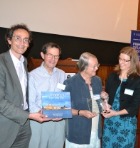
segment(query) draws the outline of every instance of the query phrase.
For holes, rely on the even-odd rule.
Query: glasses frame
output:
[[[50,53],[46,53],[46,54],[48,57],[49,58],[53,58],[58,60],[60,57],[59,55],[54,55]]]
[[[87,66],[95,70],[97,67],[97,70],[100,66],[100,64],[99,64],[92,66]]]
[[[127,63],[131,61],[131,58],[130,60],[122,59],[119,57],[119,61],[123,61],[123,62]]]
[[[23,39],[19,36],[14,35],[11,37],[15,39],[13,40],[18,43],[24,42],[23,43],[27,45],[31,42],[30,41],[29,38],[23,38]]]

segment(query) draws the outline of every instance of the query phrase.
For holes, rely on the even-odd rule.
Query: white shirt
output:
[[[50,92],[51,91],[56,92],[63,91],[57,87],[58,82],[59,83],[63,84],[64,80],[66,79],[66,75],[65,72],[55,67],[53,70],[52,74],[49,74],[45,67],[44,66],[44,62],[43,62],[40,67],[39,67],[35,69],[29,73],[29,108],[32,113],[40,111],[42,107],[41,94],[42,91],[46,91]]]
[[[14,64],[14,66],[16,70],[21,86],[23,95],[23,108],[24,110],[28,109],[28,106],[26,100],[26,95],[27,81],[27,77],[23,62],[24,62],[24,58],[21,54],[21,58],[19,59],[14,56],[11,50],[9,50],[12,60]]]
[[[93,119],[92,117],[92,131],[98,131],[98,127],[99,115],[99,108],[97,103],[95,99],[93,98],[95,98],[93,92],[92,88],[91,87],[90,93],[92,101],[92,111],[97,113],[97,117],[96,115]]]

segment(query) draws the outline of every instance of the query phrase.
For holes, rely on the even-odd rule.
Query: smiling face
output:
[[[59,49],[55,47],[50,47],[47,49],[47,53],[43,54],[45,53],[41,52],[41,56],[44,60],[44,65],[49,72],[51,72],[56,65],[59,59],[59,53],[60,55],[59,50]]]
[[[129,71],[131,62],[130,63],[131,59],[130,61],[130,56],[126,55],[128,54],[121,53],[119,57],[119,62],[120,70],[127,73]]]
[[[89,77],[95,76],[96,74],[97,69],[98,71],[99,65],[97,58],[93,57],[90,57],[88,61],[88,65],[85,70],[84,73]]]
[[[18,58],[20,58],[20,57],[24,52],[25,54],[25,52],[29,46],[29,34],[26,30],[22,29],[19,29],[15,30],[11,39],[7,39],[8,42],[11,47],[11,50],[14,55]]]

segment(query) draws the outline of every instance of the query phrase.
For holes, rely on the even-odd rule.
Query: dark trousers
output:
[[[28,148],[29,143],[31,135],[31,131],[29,119],[25,124],[21,126],[18,134],[14,142],[11,147],[12,148]]]

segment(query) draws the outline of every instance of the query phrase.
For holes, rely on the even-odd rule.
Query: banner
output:
[[[140,60],[140,31],[134,30],[132,30],[131,33],[131,47],[134,47],[138,52],[139,58]]]

